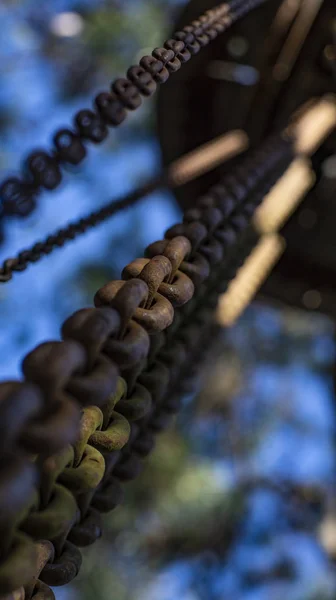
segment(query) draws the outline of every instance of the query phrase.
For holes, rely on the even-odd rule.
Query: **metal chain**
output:
[[[168,79],[205,46],[247,13],[268,0],[234,0],[229,3],[223,3],[207,12],[164,43],[162,48],[153,49],[152,55],[143,57],[138,64],[129,68],[125,78],[120,78],[112,83],[110,92],[102,92],[94,100],[93,109],[85,109],[78,112],[73,119],[73,127],[58,130],[53,138],[53,146],[50,151],[38,150],[29,154],[25,161],[20,177],[11,177],[2,182],[0,189],[0,220],[13,216],[25,217],[35,209],[37,195],[43,190],[53,190],[59,186],[62,180],[62,169],[65,164],[79,165],[87,155],[86,143],[102,143],[108,135],[109,127],[117,127],[126,119],[128,112],[136,110],[142,103],[142,97],[151,97],[155,92],[158,85],[165,83]]]
[[[92,212],[88,215],[77,220],[49,235],[45,240],[37,242],[32,246],[19,252],[14,258],[9,258],[5,260],[0,268],[0,283],[6,283],[12,279],[14,273],[18,273],[24,271],[29,265],[37,262],[46,256],[52,253],[55,249],[60,248],[84,234],[90,229],[95,227],[106,221],[117,213],[132,207],[141,199],[150,194],[158,187],[158,180],[154,180],[137,189],[119,200],[110,202],[98,210]]]
[[[6,283],[12,279],[14,273],[24,272],[28,266],[37,262],[57,249],[62,247],[76,238],[82,235],[89,229],[97,226],[104,222],[118,212],[131,207],[140,199],[154,191],[165,180],[165,174],[146,184],[118,201],[112,201],[97,211],[92,212],[87,216],[76,221],[48,236],[46,240],[35,243],[32,247],[23,250],[18,253],[16,257],[6,259],[0,268],[0,283]],[[264,170],[264,177],[274,166],[279,157],[276,152],[270,152],[268,153],[263,150],[261,155],[260,164]],[[240,172],[240,176],[243,183],[246,174],[249,170],[250,158],[248,158],[241,163]],[[272,137],[268,143],[271,147],[272,143]],[[225,183],[225,178],[218,184]],[[217,184],[214,189],[219,189]],[[254,160],[258,160],[256,156]]]
[[[66,584],[77,575],[81,562],[79,547],[93,543],[102,533],[100,513],[111,510],[122,501],[122,482],[133,479],[141,470],[142,460],[153,448],[156,434],[166,426],[172,414],[177,411],[188,379],[194,379],[194,367],[212,327],[212,314],[218,298],[259,238],[251,225],[252,216],[259,204],[286,169],[293,157],[292,142],[276,135],[248,157],[242,166],[198,200],[195,208],[185,213],[183,223],[169,229],[164,239],[148,246],[144,258],[136,259],[124,269],[121,280],[108,283],[95,295],[95,308],[80,310],[63,324],[62,342],[46,342],[27,355],[23,362],[24,381],[0,383],[0,592],[5,595],[15,591],[28,600],[36,595],[42,599],[52,598],[53,594],[47,586]]]

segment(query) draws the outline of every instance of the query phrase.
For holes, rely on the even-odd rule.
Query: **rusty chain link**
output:
[[[155,93],[157,86],[164,83],[198,52],[247,13],[268,0],[233,0],[228,3],[221,3],[176,33],[160,47],[153,50],[152,55],[143,57],[138,64],[129,68],[125,78],[118,79],[112,83],[110,92],[101,92],[94,100],[93,109],[83,109],[74,116],[72,128],[64,128],[56,132],[53,138],[53,146],[48,152],[39,149],[34,151],[26,158],[20,177],[11,177],[2,182],[0,189],[0,220],[12,216],[25,217],[35,209],[37,195],[43,190],[52,190],[58,187],[62,180],[62,169],[65,164],[78,165],[85,159],[87,152],[86,143],[99,144],[107,138],[109,127],[118,127],[126,118],[128,112],[136,110],[142,103],[142,97],[149,97]],[[106,207],[106,216],[104,210],[93,214],[81,223],[73,225],[65,231],[47,240],[43,247],[34,248],[26,254],[5,265],[5,273],[11,268],[23,266],[26,259],[30,262],[41,253],[47,253],[52,248],[77,234],[82,228],[86,229],[110,215],[113,207]]]
[[[244,159],[232,175],[225,177],[184,214],[183,223],[168,229],[164,239],[148,246],[144,258],[136,259],[124,269],[121,280],[110,282],[99,290],[94,299],[95,307],[79,310],[62,325],[62,341],[43,343],[24,358],[23,365],[24,380],[0,383],[0,504],[0,593],[5,597],[15,592],[18,598],[54,598],[49,586],[66,584],[76,576],[81,566],[81,554],[78,548],[92,544],[102,534],[101,513],[112,510],[123,500],[123,482],[134,479],[141,470],[143,460],[154,447],[156,434],[166,427],[195,378],[195,366],[207,347],[207,341],[213,334],[213,313],[217,300],[257,242],[258,235],[250,223],[255,210],[292,161],[292,141],[276,134]]]

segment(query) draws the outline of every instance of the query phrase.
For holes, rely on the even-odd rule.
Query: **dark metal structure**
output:
[[[182,154],[231,129],[243,129],[248,133],[252,146],[256,146],[265,135],[275,128],[281,129],[296,110],[311,99],[336,90],[336,16],[334,0],[307,3],[293,0],[276,0],[262,6],[221,36],[163,88],[159,95],[158,124],[164,163],[168,164]],[[262,290],[265,296],[291,305],[310,310],[316,309],[335,317],[335,292],[333,282],[336,276],[334,223],[336,218],[335,198],[336,188],[336,133],[333,133],[312,159],[317,173],[316,185],[306,198],[304,204],[289,221],[282,232],[287,242],[287,251]],[[209,185],[213,185],[224,172],[229,172],[238,160],[234,159],[200,179],[195,180],[175,192],[178,201],[183,207],[192,206],[195,196],[205,192]],[[186,7],[178,26],[212,4],[211,0],[192,0]],[[306,302],[306,292],[315,291],[315,302]],[[169,109],[171,115],[170,119],[165,118]]]

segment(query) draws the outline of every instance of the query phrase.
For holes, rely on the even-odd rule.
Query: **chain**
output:
[[[153,50],[152,55],[143,57],[138,64],[129,68],[126,77],[117,79],[112,83],[110,92],[102,92],[94,99],[93,108],[80,110],[74,117],[72,128],[64,128],[56,132],[53,138],[53,147],[48,151],[38,150],[29,154],[25,161],[20,177],[11,177],[2,182],[0,189],[0,219],[13,216],[25,217],[35,209],[37,196],[43,190],[51,191],[57,188],[63,180],[62,169],[65,164],[78,165],[85,159],[87,152],[86,143],[100,144],[106,139],[110,127],[117,127],[126,119],[128,112],[136,110],[142,103],[142,97],[150,97],[155,93],[157,86],[164,83],[199,51],[247,13],[267,0],[234,0],[230,3],[223,3],[208,11],[197,20],[176,33],[160,47]],[[94,212],[91,218],[100,219],[100,215]],[[86,221],[85,227],[91,227],[90,221]],[[20,266],[20,260],[14,266]]]
[[[48,236],[45,240],[37,242],[32,246],[19,252],[16,257],[4,260],[0,270],[0,283],[6,283],[12,279],[14,272],[18,273],[24,271],[29,265],[37,262],[57,249],[62,247],[85,233],[90,229],[95,227],[106,221],[117,213],[132,207],[141,199],[150,194],[157,188],[161,181],[161,179],[151,181],[147,184],[137,189],[126,196],[118,200],[110,202],[97,211],[96,210]]]
[[[5,260],[0,268],[0,283],[6,283],[12,279],[14,272],[18,273],[26,270],[29,265],[37,262],[46,256],[52,253],[55,249],[60,248],[82,235],[89,229],[97,226],[104,222],[118,212],[131,207],[144,197],[156,189],[166,181],[169,181],[169,170],[167,172],[153,180],[121,199],[116,201],[112,201],[97,211],[92,212],[87,216],[76,221],[48,236],[46,240],[37,242],[30,248],[20,251],[15,258],[9,258]],[[265,159],[261,167],[264,171],[264,177],[273,168],[278,155],[272,151],[269,155],[269,161],[267,162],[265,153]],[[250,159],[246,159],[241,165],[240,171],[242,179],[249,169]],[[218,185],[213,188],[218,190]],[[222,183],[226,183],[224,178]]]
[[[110,512],[123,501],[124,484],[137,477],[155,445],[156,435],[168,426],[172,416],[179,410],[184,394],[193,392],[199,368],[218,330],[213,317],[218,300],[259,241],[260,235],[252,223],[256,210],[293,160],[293,141],[277,133],[245,157],[231,175],[225,176],[184,213],[183,222],[170,228],[163,239],[147,246],[144,256],[126,266],[119,281],[111,281],[98,290],[94,298],[94,307],[77,311],[61,326],[62,341],[43,343],[26,356],[22,365],[24,380],[0,382],[0,600],[12,598],[52,600],[54,595],[50,587],[70,583],[80,571],[82,558],[79,548],[93,544],[102,534],[101,513]],[[74,117],[74,128],[57,131],[51,152],[38,151],[28,156],[23,177],[7,179],[1,186],[1,216],[28,215],[35,208],[38,191],[55,189],[61,182],[63,163],[78,164],[86,158],[86,142],[100,143],[106,138],[109,126],[119,126],[125,119],[128,111],[134,110],[177,70],[204,46],[245,14],[266,0],[236,0],[214,8],[179,32],[129,70],[126,78],[114,81],[110,92],[103,92],[94,99],[94,110],[82,110]],[[109,204],[50,236],[5,262],[0,270],[0,281],[8,281],[13,275],[121,210],[132,205],[159,185],[157,179],[119,201]]]
[[[167,188],[174,189],[196,178],[213,169],[224,161],[245,151],[248,146],[248,139],[245,133],[241,131],[233,131],[217,138],[183,156],[150,180],[130,193],[116,200],[113,200],[101,208],[55,232],[42,241],[38,241],[30,247],[19,252],[15,257],[4,260],[0,269],[0,283],[5,283],[11,280],[15,272],[20,272],[26,269],[29,265],[39,261],[40,259],[82,235],[90,228],[96,227],[119,212],[130,208],[153,192],[161,188]]]
[[[95,307],[78,311],[62,325],[62,341],[44,343],[27,355],[22,363],[25,380],[0,383],[0,589],[2,594],[19,593],[28,600],[36,595],[45,600],[54,596],[48,586],[67,584],[77,575],[81,564],[81,554],[78,548],[92,543],[102,534],[101,513],[112,510],[122,501],[123,483],[136,477],[141,470],[143,460],[154,447],[156,434],[166,427],[172,415],[179,409],[182,396],[195,380],[195,368],[214,332],[213,312],[219,294],[223,292],[259,239],[251,224],[252,215],[293,159],[292,142],[274,135],[258,150],[251,153],[236,171],[198,200],[194,208],[185,212],[183,223],[167,230],[164,240],[153,243],[146,249],[144,258],[137,259],[124,268],[121,281],[112,281],[99,290],[94,299]]]

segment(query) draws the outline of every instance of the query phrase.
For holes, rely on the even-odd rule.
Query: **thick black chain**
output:
[[[39,150],[31,153],[25,160],[20,177],[11,177],[2,182],[0,189],[0,220],[11,216],[25,217],[35,209],[37,195],[43,190],[53,190],[59,186],[62,180],[62,169],[65,164],[79,165],[87,155],[86,143],[99,144],[106,139],[110,127],[118,127],[126,118],[128,112],[136,110],[142,104],[142,97],[152,96],[159,85],[164,83],[199,51],[251,10],[262,4],[267,0],[234,0],[229,3],[223,3],[207,12],[164,43],[162,48],[156,48],[150,56],[143,57],[138,64],[129,68],[126,77],[118,79],[112,83],[110,92],[101,92],[94,100],[93,108],[81,110],[74,117],[72,127],[57,131],[53,139],[53,146],[49,151]]]

